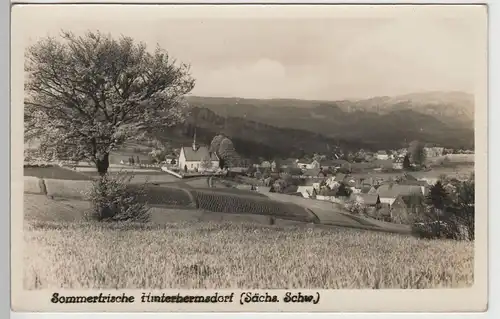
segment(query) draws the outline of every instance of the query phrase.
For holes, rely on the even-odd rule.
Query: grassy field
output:
[[[474,171],[474,164],[460,164],[453,167],[436,167],[429,171],[422,171],[410,172],[410,174],[419,179],[422,178],[437,178],[444,174],[450,177],[458,177],[456,178],[467,176]],[[363,173],[356,173],[350,174],[355,178],[359,178],[380,177],[385,178],[401,176],[403,172],[365,172]]]
[[[73,170],[72,169],[55,166],[53,167],[42,167],[24,168],[24,176],[31,176],[41,178],[68,180],[91,180],[98,176],[98,172],[93,169],[89,168]],[[122,170],[134,175],[133,179],[130,181],[133,183],[143,183],[147,181],[151,183],[167,183],[178,182],[179,179],[161,171],[133,169],[125,169]],[[114,168],[109,171],[111,175],[117,173],[122,169]]]
[[[350,214],[340,206],[328,202],[306,199],[287,195],[272,193],[265,194],[230,188],[207,188],[205,177],[183,180],[176,179],[171,182],[159,182],[158,186],[148,185],[148,204],[153,207],[165,207],[183,209],[191,209],[195,208],[213,212],[226,212],[234,214],[251,214],[263,215],[308,222],[313,221],[331,225],[359,228],[368,227],[392,232],[407,233],[411,230],[404,226],[379,222],[373,219],[361,217],[357,218]],[[38,168],[27,172],[39,177],[55,176],[51,172],[56,172],[60,178],[69,179],[79,172],[53,166],[52,168]],[[144,182],[136,178],[149,179],[150,182],[155,183],[148,174],[137,174],[134,182]],[[58,193],[55,189],[56,185],[50,184],[52,194],[66,194],[63,188]],[[80,179],[85,179],[87,175],[80,175]]]
[[[88,202],[71,200],[51,200],[41,195],[25,195],[24,208],[24,239],[26,244],[24,254],[24,285],[25,289],[62,288],[151,288],[312,288],[413,288],[466,287],[473,283],[473,268],[474,244],[469,242],[422,240],[408,236],[341,227],[309,226],[269,226],[246,223],[210,222],[193,221],[190,217],[196,210],[168,210],[153,208],[152,223],[144,225],[98,224],[84,221],[84,213],[90,207]],[[71,174],[89,175],[58,168],[51,170],[27,170],[36,176],[48,178],[77,179]],[[172,200],[186,203],[190,200],[184,191],[179,190],[178,194],[172,192]],[[254,200],[263,201],[257,197],[236,203],[251,208]],[[160,192],[156,201],[164,202],[164,193]],[[220,192],[211,192],[216,199]],[[346,218],[345,223],[354,223]]]
[[[93,178],[86,174],[55,166],[53,167],[24,167],[24,176],[31,176],[41,178],[53,179],[68,180],[90,180]]]
[[[194,221],[189,215],[195,212],[154,209],[151,223],[140,225],[98,224],[84,221],[84,213],[90,207],[88,202],[69,200],[52,201],[43,195],[27,195],[24,201],[24,285],[25,289],[62,288],[299,288],[415,288],[464,287],[473,284],[473,242],[420,240],[409,236],[338,227],[314,226],[270,226],[246,223],[210,222]],[[173,222],[171,212],[182,218]]]
[[[411,237],[339,228],[329,230],[313,228],[305,229],[294,227],[261,226],[249,224],[209,223],[176,223],[161,225],[128,225],[57,222],[39,222],[33,221],[25,224],[24,285],[25,289],[60,288],[144,288],[152,289],[175,288],[263,288],[332,288],[414,288],[467,287],[473,283],[473,244],[463,242],[418,240]]]

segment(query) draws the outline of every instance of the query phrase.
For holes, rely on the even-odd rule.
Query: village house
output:
[[[303,172],[302,176],[306,178],[322,178],[326,177],[325,173],[318,168],[313,168],[311,169],[304,169]]]
[[[368,207],[372,207],[376,209],[380,207],[381,201],[380,203],[380,198],[378,194],[353,194],[352,193],[351,198],[357,202],[363,204]]]
[[[424,147],[424,150],[427,157],[438,157],[443,156],[444,150],[444,148],[442,147]]]
[[[401,170],[403,169],[403,165],[404,159],[405,158],[397,157],[393,160],[392,164],[392,168],[395,170]]]
[[[332,177],[328,177],[325,181],[326,185],[327,186],[331,189],[334,189],[340,186],[340,183],[337,181],[335,176],[330,176]]]
[[[419,186],[421,189],[423,195],[426,197],[429,186],[430,186],[427,181],[423,180],[419,180],[412,175],[410,174],[405,174],[402,180],[400,180],[398,184],[400,185],[404,185]]]
[[[318,200],[326,201],[339,204],[344,204],[344,200],[341,198],[334,195],[334,191],[325,191],[327,192],[323,195],[319,194],[314,197]]]
[[[271,162],[267,161],[263,161],[260,165],[261,168],[271,168],[272,165]]]
[[[450,194],[450,195],[455,193],[457,189],[454,185],[450,183],[446,183],[444,186],[445,191],[449,194]]]
[[[371,186],[369,189],[365,188],[366,186],[362,188],[361,193],[367,192],[365,193],[368,194],[377,194],[377,188],[375,186]]]
[[[391,206],[394,202],[398,196],[403,195],[401,196],[416,195],[423,195],[421,186],[407,185],[401,185],[390,182],[392,183],[383,184],[377,188],[377,194],[379,195],[381,203],[385,203]]]
[[[300,192],[304,198],[309,198],[313,196],[314,191],[314,187],[312,186],[298,186],[297,191],[298,192]]]
[[[216,154],[209,151],[209,148],[206,146],[198,146],[196,143],[196,133],[193,139],[193,143],[191,147],[181,147],[181,149],[178,160],[178,166],[181,171],[187,171],[191,172],[196,171],[194,172],[209,170],[216,170],[219,166],[219,160]]]
[[[298,159],[290,158],[289,158],[282,161],[281,166],[283,168],[297,168],[298,166],[297,164],[299,160]]]
[[[271,188],[272,187],[266,186],[257,186],[256,189],[257,192],[264,193],[269,193]]]
[[[389,156],[386,151],[382,150],[376,153],[376,159],[381,160],[388,160],[389,158]]]
[[[170,165],[176,165],[177,163],[178,157],[179,156],[175,157],[171,155],[169,157],[168,154],[165,158],[165,164]]]
[[[318,161],[314,160],[301,160],[297,162],[297,167],[301,168],[302,169],[315,169],[320,167],[320,163]]]
[[[334,159],[338,160],[342,158],[341,154],[337,152],[334,152],[332,156]]]
[[[428,177],[424,177],[419,179],[421,181],[425,181],[428,185],[432,185],[436,184],[439,179],[439,178]]]
[[[344,182],[347,177],[347,175],[342,173],[337,173],[334,178],[335,181],[340,182],[338,183]]]
[[[421,216],[423,215],[424,211],[424,196],[421,194],[416,194],[404,195],[402,194],[397,197],[390,207],[390,211],[391,221],[395,223],[404,224],[411,224]]]
[[[344,168],[350,170],[351,168],[351,163],[343,159],[334,159],[330,160],[325,160],[321,162],[321,167],[333,169]]]
[[[324,169],[334,169],[342,166],[339,164],[339,160],[331,160],[325,159],[320,162],[320,167]],[[341,160],[340,161],[341,163]]]

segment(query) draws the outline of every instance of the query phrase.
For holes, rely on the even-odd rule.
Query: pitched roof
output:
[[[218,158],[215,153],[210,153],[208,147],[204,146],[200,146],[195,150],[194,151],[192,147],[182,147],[186,161],[200,161],[204,158],[208,156],[210,156],[211,161],[218,161]]]
[[[375,194],[355,194],[359,197],[363,199],[364,204],[369,205],[376,205],[378,201],[379,197],[379,195]]]
[[[361,188],[361,193],[365,194],[369,194],[368,193],[372,187],[368,185],[366,185]]]
[[[257,186],[257,191],[265,193],[268,193],[270,191],[270,187],[262,186]]]
[[[346,179],[348,180],[344,182],[350,187],[354,187],[356,186],[356,182],[355,181],[351,179]]]
[[[330,167],[335,166],[339,166],[342,164],[338,161],[340,160],[321,160],[320,162],[320,166],[326,166]]]
[[[346,178],[346,175],[342,173],[337,173],[335,176],[335,181],[341,182],[345,180],[344,179]]]
[[[313,190],[313,186],[298,186],[297,191],[297,192],[304,193],[312,194]]]
[[[417,196],[400,195],[401,199],[403,200],[407,207],[411,207],[418,206],[423,204],[423,196],[421,196],[415,197]]]
[[[298,186],[294,185],[290,185],[286,187],[283,191],[283,193],[287,194],[291,193],[295,193],[298,192]]]
[[[301,160],[297,161],[297,163],[304,164],[311,164],[316,160],[310,159],[299,159]]]
[[[422,195],[422,191],[420,186],[407,185],[393,184],[385,184],[380,186],[377,190],[377,194],[381,197],[390,198],[396,198],[400,195],[404,195],[402,196],[414,194]]]
[[[316,168],[312,169],[308,169],[304,170],[303,175],[308,176],[317,176],[321,173],[322,173],[320,169],[319,168]]]
[[[326,166],[341,166],[345,164],[349,164],[349,162],[345,160],[341,159],[334,159],[330,160],[325,160],[320,163]],[[327,163],[329,164],[326,164]]]
[[[296,165],[297,161],[296,159],[292,158],[288,158],[286,159],[281,161],[281,165]]]
[[[417,178],[410,174],[408,174],[406,173],[404,177],[405,177],[406,180],[410,180],[417,181]]]
[[[405,185],[422,186],[428,186],[428,185],[427,181],[413,180],[403,180],[399,182],[399,185]]]

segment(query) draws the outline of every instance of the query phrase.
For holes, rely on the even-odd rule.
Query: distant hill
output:
[[[190,122],[199,121],[200,109],[209,109],[220,117],[209,116],[202,121],[204,127],[220,130],[225,117],[232,128],[225,128],[238,134],[238,127],[253,128],[244,134],[243,138],[250,141],[257,139],[262,143],[270,136],[262,130],[272,130],[272,134],[289,135],[288,129],[293,128],[297,133],[290,138],[288,144],[294,144],[302,135],[306,141],[310,139],[309,131],[327,140],[341,140],[349,144],[358,144],[370,149],[389,149],[405,146],[409,141],[417,139],[427,143],[433,143],[448,147],[459,148],[473,148],[474,138],[473,115],[473,97],[467,94],[456,92],[430,92],[394,97],[380,97],[356,101],[310,101],[287,99],[271,99],[267,100],[251,99],[199,97],[189,97],[189,101],[196,111]],[[219,128],[215,123],[209,124],[214,120],[218,121]],[[266,124],[260,126],[254,123]],[[278,129],[287,129],[282,132]]]
[[[455,121],[461,123],[473,129],[474,109],[474,96],[468,93],[451,91],[450,92],[432,91],[431,92],[415,93],[391,97],[387,96],[382,96],[359,100],[342,100],[332,101],[310,100],[286,99],[258,99],[236,98],[202,97],[192,96],[188,98],[191,105],[199,107],[206,107],[213,110],[222,115],[235,115],[236,110],[228,110],[234,106],[241,110],[239,116],[243,115],[253,107],[262,108],[285,108],[285,110],[294,109],[313,109],[324,106],[337,107],[343,111],[348,113],[360,111],[375,112],[373,113],[382,114],[396,110],[409,109],[422,114],[431,115],[445,121]]]
[[[330,153],[337,149],[358,150],[362,148],[366,150],[392,149],[405,147],[413,140],[454,148],[474,148],[474,128],[473,123],[474,105],[473,96],[458,92],[429,92],[393,97],[378,97],[356,101],[312,101],[288,99],[256,99],[193,97],[188,98],[193,112],[186,123],[157,133],[159,138],[169,142],[175,147],[191,145],[193,135],[196,128],[198,142],[208,144],[215,135],[223,133],[231,137],[239,154],[250,158],[298,157],[315,152]]]
[[[223,133],[230,137],[234,143],[236,151],[245,157],[254,158],[260,157],[269,158],[279,157],[283,158],[290,157],[299,157],[316,152],[328,153],[340,148],[355,150],[361,148],[369,149],[373,146],[360,140],[328,137],[317,133],[290,128],[281,128],[237,117],[231,117],[225,118],[206,108],[193,107],[191,116],[185,124],[176,127],[157,134],[164,139],[177,146],[183,145],[187,146],[191,144],[196,129],[197,143],[209,144],[215,135]]]

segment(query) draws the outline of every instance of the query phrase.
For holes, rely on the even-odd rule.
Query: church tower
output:
[[[196,129],[195,127],[194,133],[192,147],[192,148],[195,152],[197,150],[196,139]]]

